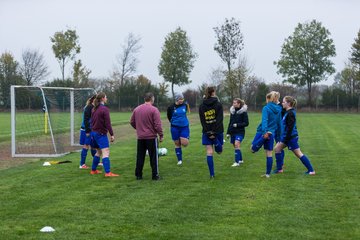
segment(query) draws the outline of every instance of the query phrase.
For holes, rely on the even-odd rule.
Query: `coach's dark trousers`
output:
[[[150,165],[152,169],[152,176],[153,178],[158,176],[159,175],[158,170],[158,163],[157,142],[157,138],[153,139],[138,139],[137,144],[137,159],[135,172],[135,176],[138,177],[142,177],[143,168],[146,154],[146,150],[148,150],[149,155],[150,159]]]

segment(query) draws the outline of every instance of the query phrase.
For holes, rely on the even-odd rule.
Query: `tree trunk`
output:
[[[119,93],[118,100],[118,110],[121,111],[121,97]]]
[[[65,59],[62,59],[62,80],[64,81],[65,80],[64,75],[65,61]]]
[[[312,102],[311,91],[312,90],[311,87],[312,89],[311,83],[309,80],[307,85],[308,87],[308,105],[310,108],[311,110],[312,106]]]
[[[173,99],[175,99],[174,92],[174,84],[172,81],[171,85],[172,95]]]

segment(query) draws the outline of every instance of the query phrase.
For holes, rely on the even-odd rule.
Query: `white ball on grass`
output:
[[[165,156],[167,154],[168,150],[165,148],[160,148],[159,147],[158,152],[160,156]]]

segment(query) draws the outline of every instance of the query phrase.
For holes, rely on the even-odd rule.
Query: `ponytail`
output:
[[[96,99],[96,94],[94,95],[87,100],[86,105],[87,106],[92,105],[94,101],[95,97]]]
[[[103,92],[101,92],[97,94],[93,102],[93,106],[94,105],[93,111],[96,111],[99,106],[100,106],[101,100],[102,99],[107,95]]]
[[[211,86],[209,87],[207,87],[205,91],[205,95],[204,98],[206,99],[210,98],[215,91],[215,87]]]
[[[297,101],[294,97],[290,96],[285,96],[284,99],[288,104],[289,102],[290,107],[295,108],[296,108],[297,104]]]

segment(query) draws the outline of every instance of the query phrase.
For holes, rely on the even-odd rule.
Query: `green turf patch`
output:
[[[57,159],[45,159],[0,171],[0,208],[1,216],[0,233],[1,239],[360,239],[360,206],[359,175],[360,169],[359,156],[360,116],[351,114],[313,114],[297,113],[301,150],[309,157],[316,171],[316,176],[304,176],[305,167],[290,151],[285,151],[285,170],[283,174],[273,175],[268,179],[259,178],[266,168],[265,152],[261,151],[255,154],[250,153],[249,148],[261,114],[249,113],[250,125],[246,130],[245,139],[241,146],[244,164],[237,168],[232,167],[234,151],[229,142],[225,142],[223,155],[214,155],[216,179],[210,181],[205,154],[205,149],[201,144],[201,129],[196,112],[190,115],[191,129],[190,145],[183,150],[184,161],[181,167],[177,166],[168,125],[164,119],[165,140],[161,145],[169,150],[168,155],[160,158],[159,167],[162,180],[155,182],[151,180],[151,172],[148,158],[145,164],[143,181],[136,181],[134,175],[136,148],[135,132],[127,125],[117,128],[115,134],[117,139],[110,149],[110,158],[113,172],[121,174],[118,178],[107,179],[102,175],[91,176],[88,170],[78,169],[79,152]],[[71,160],[72,163],[43,167],[42,162],[51,160]],[[40,229],[45,226],[51,226],[56,230],[52,233],[41,233]],[[227,116],[224,122],[226,127],[229,120]],[[91,164],[89,157],[86,164]],[[129,114],[123,118],[129,119]]]

